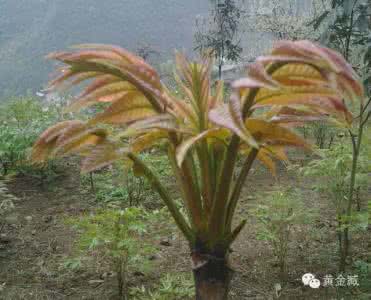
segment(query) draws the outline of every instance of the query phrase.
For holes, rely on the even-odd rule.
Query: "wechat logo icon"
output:
[[[316,279],[314,275],[310,273],[307,273],[302,276],[302,281],[305,286],[308,286],[314,289],[318,289],[320,286],[321,285],[320,280]]]

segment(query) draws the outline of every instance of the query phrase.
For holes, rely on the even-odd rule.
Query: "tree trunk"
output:
[[[228,298],[229,288],[233,272],[228,263],[228,258],[226,253],[216,254],[211,251],[208,253],[194,251],[192,255],[193,271],[196,293],[196,300],[227,300]]]

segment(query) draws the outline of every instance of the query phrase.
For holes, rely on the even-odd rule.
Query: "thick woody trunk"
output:
[[[193,270],[196,292],[196,300],[227,300],[228,296],[229,288],[233,272],[229,267],[227,253],[222,253],[216,254],[211,251],[207,252],[194,251],[192,255]]]

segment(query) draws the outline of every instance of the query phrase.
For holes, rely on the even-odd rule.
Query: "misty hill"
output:
[[[159,59],[164,60],[169,58],[175,48],[192,50],[193,26],[197,15],[208,13],[209,1],[191,0],[111,0],[107,1],[95,0],[0,0],[0,95],[11,95],[24,93],[27,89],[35,92],[46,82],[53,67],[52,63],[44,60],[44,56],[52,51],[64,49],[73,44],[94,42],[118,44],[133,51],[141,43],[147,43],[160,52]]]
[[[191,54],[193,47],[193,39],[196,18],[200,16],[208,16],[211,0],[109,0],[105,1],[97,0],[0,0],[0,99],[13,95],[22,94],[29,90],[34,93],[45,85],[53,68],[53,63],[45,60],[45,55],[53,51],[62,50],[72,45],[82,43],[102,43],[117,44],[130,50],[135,51],[141,43],[149,45],[159,53],[151,61],[164,62],[173,56],[174,49],[179,49]],[[244,32],[241,42],[246,56],[253,57],[271,46],[272,39],[271,35],[260,32]],[[269,14],[273,8],[270,0],[253,1],[247,0],[241,0],[244,5],[244,9],[252,16],[258,14]],[[307,11],[311,0],[281,0],[290,6],[301,11]]]

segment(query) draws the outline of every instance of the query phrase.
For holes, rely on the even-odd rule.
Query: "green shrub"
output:
[[[314,139],[317,146],[321,149],[325,149],[329,148],[333,145],[336,133],[336,128],[323,121],[316,121],[318,122],[313,122],[310,127],[310,131],[313,136]]]
[[[360,296],[360,299],[370,299],[371,295],[371,257],[369,257],[369,261],[368,262],[363,260],[357,260],[354,264],[355,269],[357,273],[359,281],[360,289],[363,293],[362,298]]]
[[[135,177],[131,170],[124,170],[114,165],[112,170],[92,173],[87,174],[82,176],[82,181],[83,185],[88,186],[95,194],[97,201],[103,204],[108,204],[123,208],[135,205],[142,205],[147,201],[152,199],[152,195],[149,184],[142,178]]]
[[[351,232],[362,230],[365,231],[369,225],[369,213],[364,204],[361,198],[363,190],[367,195],[370,182],[369,173],[371,169],[370,156],[370,141],[366,133],[364,143],[360,144],[356,142],[353,135],[352,142],[353,146],[347,141],[337,144],[331,149],[319,151],[322,157],[311,162],[300,171],[306,176],[316,176],[315,184],[315,188],[329,198],[336,212],[336,218],[337,224],[336,231],[339,250],[339,268],[341,272],[344,272],[349,255],[351,243],[349,236]]]
[[[143,272],[147,272],[150,267],[150,261],[144,258],[154,250],[151,246],[143,241],[143,238],[146,233],[146,224],[151,223],[156,216],[148,213],[143,209],[138,207],[132,207],[124,210],[110,209],[102,209],[91,215],[87,215],[77,219],[70,219],[68,223],[73,224],[80,234],[80,238],[77,244],[79,249],[84,253],[94,253],[94,257],[100,257],[108,261],[117,274],[118,287],[118,291],[121,298],[126,299],[127,295],[127,282],[128,272],[133,270]]]
[[[3,175],[7,175],[8,171],[16,167],[25,162],[26,158],[26,153],[27,149],[31,146],[35,136],[27,134],[24,130],[17,127],[10,126],[5,122],[0,125],[0,162],[2,170]]]
[[[143,286],[130,289],[130,295],[133,300],[189,300],[194,299],[195,292],[192,277],[180,274],[167,274],[162,278],[160,279],[160,283],[156,285],[153,289],[147,289]]]
[[[82,181],[85,186],[89,186],[95,193],[97,201],[103,203],[109,203],[121,207],[126,207],[134,205],[144,205],[152,208],[163,204],[159,201],[156,201],[157,195],[153,193],[150,185],[148,181],[142,177],[135,175],[132,169],[123,169],[122,166],[113,165],[110,171],[102,171],[91,174],[83,175]],[[165,156],[160,153],[156,153],[155,155],[151,155],[144,153],[140,157],[157,170],[162,179],[169,182],[171,179],[171,171],[170,167],[167,163]]]
[[[300,193],[289,190],[278,189],[278,190],[267,194],[265,202],[252,211],[257,219],[259,228],[258,226],[257,238],[268,242],[272,248],[280,270],[280,276],[282,280],[285,280],[287,272],[287,264],[289,245],[293,237],[292,233],[296,225],[309,223],[314,217],[314,211],[307,208],[301,200]]]
[[[154,168],[155,168],[157,172],[161,179],[169,181],[172,177],[171,167],[168,160],[167,161],[166,150],[161,148],[158,152],[154,153],[142,153],[140,157],[146,162]]]
[[[0,108],[0,168],[5,175],[10,171],[23,172],[27,173],[35,171],[40,171],[40,168],[32,165],[28,160],[28,155],[35,140],[40,134],[44,130],[57,119],[57,107],[42,105],[38,100],[28,97],[14,99]],[[53,164],[49,164],[43,169],[48,171],[52,168]]]
[[[336,210],[338,220],[344,218],[344,212],[346,209],[350,181],[352,158],[352,150],[347,143],[338,143],[331,149],[323,149],[318,152],[321,156],[320,158],[312,161],[306,166],[300,170],[304,176],[316,177],[321,179],[320,180],[316,180],[314,186],[315,190],[328,196],[332,204]],[[371,169],[371,165],[369,159],[368,144],[365,142],[359,157],[359,167],[356,176],[356,183],[355,185],[357,190],[365,190],[369,185],[369,178],[368,174]],[[359,208],[352,216],[353,224],[352,228],[365,227],[365,222],[364,222],[366,210],[361,213]],[[354,203],[361,207],[360,203]],[[356,200],[360,202],[360,198]]]

